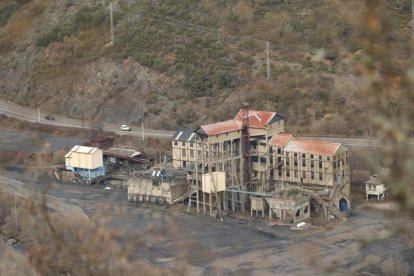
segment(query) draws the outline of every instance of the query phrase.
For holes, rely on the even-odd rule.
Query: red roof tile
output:
[[[208,135],[215,135],[238,130],[242,130],[243,120],[243,110],[240,110],[236,115],[234,119],[226,121],[211,124],[202,126],[201,127],[206,133]],[[247,124],[249,128],[266,129],[269,123],[276,114],[277,113],[271,112],[265,112],[261,111],[247,110]]]
[[[327,155],[334,155],[341,145],[342,144],[321,141],[307,140],[290,140],[286,146],[285,146],[284,150],[290,152],[296,152],[316,154]]]
[[[245,111],[246,112],[248,117],[252,117],[253,116],[257,118],[264,126],[267,126],[272,119],[276,114],[275,112],[258,111],[252,110],[245,110],[241,109],[236,115],[234,118],[234,119],[241,120],[243,119],[243,115]]]
[[[264,125],[261,119],[258,115],[255,115],[247,117],[246,122],[248,126],[248,127],[252,128],[263,129],[267,128],[266,127],[265,123]]]
[[[285,147],[292,138],[295,139],[296,139],[292,134],[284,133],[279,133],[274,135],[271,141],[271,145],[279,147]]]
[[[242,128],[242,123],[240,120],[236,120],[232,119],[232,120],[225,121],[211,124],[202,126],[201,127],[206,133],[208,135],[215,135],[227,132],[230,132],[243,129]]]

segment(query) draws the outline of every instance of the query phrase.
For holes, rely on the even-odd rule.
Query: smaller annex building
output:
[[[105,175],[105,171],[103,163],[103,155],[102,150],[94,147],[80,146],[74,146],[65,156],[65,161],[66,169],[72,171],[75,175],[79,175],[83,179],[92,180],[98,177]]]
[[[172,144],[173,166],[176,169],[184,169],[188,166],[195,163],[196,159],[196,150],[200,150],[199,151],[201,155],[201,145],[196,145],[194,129],[190,128],[183,128],[176,131],[172,138]]]

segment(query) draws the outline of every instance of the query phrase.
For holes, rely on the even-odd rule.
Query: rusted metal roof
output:
[[[262,129],[266,129],[268,125],[277,114],[278,113],[272,112],[259,111],[251,110],[245,110],[241,109],[232,120],[225,121],[211,124],[202,126],[201,127],[207,135],[216,135],[228,132],[236,131],[237,130],[241,130],[243,125],[243,119],[245,118],[247,124],[249,128]]]
[[[248,117],[247,116],[246,122],[249,128],[264,129],[266,128],[266,124],[263,123],[260,116],[256,114]]]
[[[285,147],[292,138],[295,139],[296,139],[292,134],[284,133],[278,133],[274,135],[270,143],[271,143],[271,145],[279,147]]]
[[[342,144],[321,141],[309,140],[291,139],[287,144],[284,149],[285,151],[292,152],[309,153],[313,154],[330,155],[334,155],[341,145]]]
[[[243,129],[242,128],[242,121],[233,119],[231,120],[225,121],[211,124],[202,126],[201,127],[206,133],[208,135],[217,135],[223,133],[230,132]]]
[[[244,116],[249,117],[255,117],[263,126],[267,126],[276,114],[275,112],[258,111],[252,110],[245,110],[241,109],[236,115],[234,118],[234,119],[239,120],[243,120],[243,118]]]

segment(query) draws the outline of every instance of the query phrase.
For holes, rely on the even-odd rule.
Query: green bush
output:
[[[43,34],[37,38],[36,45],[39,47],[47,47],[50,43],[55,42],[62,42],[65,37],[68,37],[79,31],[90,29],[98,26],[106,22],[107,18],[106,12],[104,8],[93,9],[89,7],[85,7],[78,10],[78,11],[70,23],[56,26],[49,31]]]
[[[60,42],[63,40],[64,34],[62,30],[59,26],[52,28],[50,31],[42,35],[37,39],[36,44],[39,47],[47,47],[50,43],[55,42]]]
[[[0,26],[2,26],[6,25],[9,19],[12,15],[14,11],[18,9],[18,5],[16,3],[12,2],[13,3],[6,3],[0,6]]]

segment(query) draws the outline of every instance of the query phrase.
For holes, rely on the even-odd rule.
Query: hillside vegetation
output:
[[[368,131],[365,118],[369,115],[362,92],[364,83],[354,65],[354,60],[367,58],[362,50],[364,46],[364,24],[361,15],[364,11],[363,1],[301,0],[205,0],[201,1],[173,0],[114,1],[114,44],[110,43],[109,1],[87,0],[82,1],[66,0],[0,0],[0,97],[25,105],[38,106],[45,110],[77,117],[83,112],[87,117],[115,122],[145,123],[153,128],[173,129],[179,126],[193,126],[231,117],[244,101],[252,108],[279,112],[287,118],[292,131],[303,133],[315,133],[361,135]],[[393,31],[389,39],[395,46],[395,63],[402,68],[409,52],[411,8],[409,0],[389,0],[384,15]],[[266,40],[270,42],[271,77],[266,79]]]

